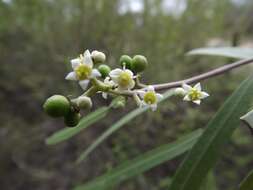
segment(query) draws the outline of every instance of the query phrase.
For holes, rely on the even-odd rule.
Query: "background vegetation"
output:
[[[60,190],[69,189],[75,185],[90,180],[126,160],[141,154],[146,151],[159,145],[173,141],[179,136],[196,128],[202,128],[236,87],[250,72],[249,66],[203,83],[205,90],[212,95],[199,107],[183,102],[176,98],[165,103],[154,113],[148,112],[134,120],[115,134],[90,155],[88,159],[79,166],[74,165],[74,161],[78,156],[92,141],[96,137],[128,110],[132,109],[136,105],[130,104],[124,111],[112,113],[105,119],[72,139],[57,146],[46,146],[44,142],[46,137],[65,126],[62,122],[48,118],[42,111],[43,101],[52,94],[79,95],[81,91],[79,85],[63,80],[69,69],[69,60],[88,48],[104,51],[107,55],[107,63],[112,66],[117,66],[120,54],[142,54],[149,58],[150,66],[143,79],[151,83],[165,82],[185,78],[232,61],[232,59],[201,57],[188,57],[184,55],[188,50],[209,45],[230,45],[251,46],[253,5],[251,1],[207,0],[170,1],[156,0],[131,1],[127,0],[76,0],[70,1],[40,0],[1,0],[0,5],[0,119],[0,188],[5,190],[22,189],[28,190],[33,189],[46,190],[51,189]],[[232,141],[225,149],[221,160],[213,172],[219,189],[231,189],[237,185],[253,164],[252,143],[252,137],[243,126],[234,133]],[[164,190],[183,157],[179,158],[162,165],[136,178],[119,185],[116,189],[125,190]],[[94,109],[105,102],[101,97],[97,97]]]

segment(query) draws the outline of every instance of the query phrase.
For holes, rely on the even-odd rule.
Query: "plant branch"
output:
[[[136,80],[135,78],[136,86],[140,88],[145,88],[147,85],[141,83],[140,80],[140,75],[137,75]]]
[[[212,70],[205,73],[194,76],[190,78],[173,82],[166,83],[160,84],[156,84],[152,85],[157,91],[161,90],[165,90],[182,86],[183,83],[190,84],[199,82],[203,80],[211,78],[225,73],[229,71],[238,67],[252,63],[253,63],[253,57],[249,59],[243,60],[228,64]],[[93,95],[98,91],[105,91],[112,94],[117,95],[129,96],[130,97],[134,95],[134,91],[120,91],[109,89],[104,90],[106,89],[101,88],[101,85],[98,81],[94,81],[96,82],[95,86],[91,87],[84,95],[89,96]],[[146,85],[140,83],[138,78],[137,82],[139,86],[143,89],[144,89]],[[100,88],[97,88],[98,85]]]
[[[253,62],[253,58],[248,59],[239,61],[229,64],[225,65],[207,72],[190,78],[173,82],[166,83],[160,84],[156,84],[152,85],[155,89],[156,90],[164,90],[182,86],[183,83],[189,84],[196,83],[203,80],[219,75],[241,66],[249,64]]]

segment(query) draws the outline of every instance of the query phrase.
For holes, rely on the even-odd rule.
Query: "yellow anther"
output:
[[[83,80],[88,79],[91,74],[92,70],[93,69],[89,66],[84,64],[80,64],[75,70],[75,72],[77,76],[77,77],[79,80]]]
[[[157,102],[157,98],[155,92],[150,91],[150,92],[145,93],[144,98],[143,99],[145,103],[150,104],[148,105],[155,104]]]
[[[201,94],[198,90],[194,89],[189,92],[189,96],[192,101],[199,100],[201,98]]]
[[[131,75],[127,72],[122,72],[119,76],[118,80],[118,84],[123,87],[125,87],[129,85],[132,79]]]

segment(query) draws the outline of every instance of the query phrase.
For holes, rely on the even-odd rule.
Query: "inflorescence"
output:
[[[163,95],[156,92],[155,86],[143,84],[140,81],[143,72],[148,66],[148,62],[145,56],[141,55],[136,55],[132,58],[127,55],[122,55],[119,61],[121,68],[117,68],[112,70],[109,66],[105,64],[106,59],[106,55],[102,52],[96,50],[91,52],[87,50],[77,58],[70,60],[73,71],[67,74],[68,75],[64,79],[78,82],[81,87],[85,92],[81,96],[72,99],[61,95],[54,95],[48,98],[44,104],[43,107],[46,113],[52,117],[64,117],[65,124],[70,127],[76,126],[78,124],[81,117],[80,111],[83,109],[90,109],[92,106],[92,96],[100,93],[105,100],[110,96],[112,96],[115,107],[124,107],[128,98],[132,98],[139,107],[150,107],[154,112],[157,108],[157,104],[163,97]],[[203,99],[209,96],[206,92],[202,91],[200,83],[198,83],[192,87],[188,84],[182,83],[182,87],[174,88],[174,94],[183,97],[183,100],[192,102],[199,105]]]

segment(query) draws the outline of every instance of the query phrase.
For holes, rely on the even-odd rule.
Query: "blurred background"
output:
[[[77,56],[86,49],[104,51],[107,56],[107,63],[112,67],[119,66],[119,55],[126,54],[132,55],[143,54],[148,58],[150,65],[143,78],[144,82],[153,83],[167,82],[186,78],[233,61],[233,59],[206,57],[193,57],[185,56],[186,52],[192,49],[207,46],[234,46],[253,47],[253,0],[115,0],[0,0],[0,135],[0,189],[7,190],[69,190],[77,184],[86,182],[108,171],[119,164],[160,145],[171,142],[183,135],[197,128],[203,128],[226,99],[243,79],[251,72],[248,66],[204,82],[203,87],[211,96],[199,107],[184,102],[178,98],[174,98],[161,105],[156,113],[148,112],[137,118],[113,135],[90,155],[88,159],[79,166],[74,165],[75,160],[88,145],[114,122],[136,106],[132,102],[123,110],[110,113],[107,118],[84,131],[70,140],[54,146],[45,146],[45,139],[54,132],[64,127],[63,121],[51,119],[42,112],[42,105],[46,98],[54,94],[72,95],[77,96],[82,92],[77,83],[64,80],[65,75],[70,71],[69,60]],[[218,189],[231,189],[237,185],[253,164],[252,137],[246,127],[242,125],[234,134],[230,144],[225,148],[221,159],[213,171]],[[184,156],[180,156],[172,161],[161,165],[135,178],[120,184],[112,189],[121,190],[164,190]],[[105,103],[99,95],[95,100],[94,110]]]

